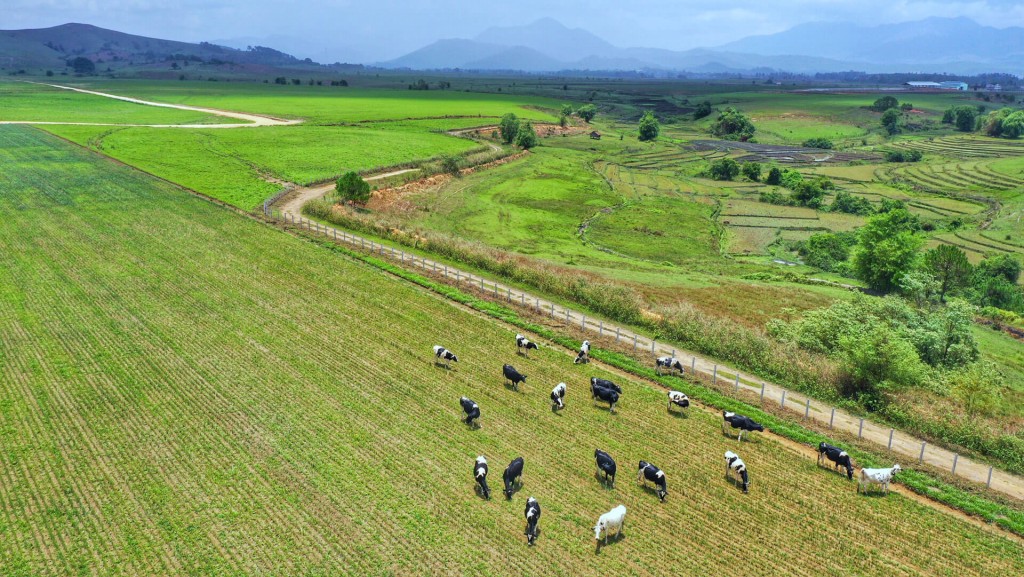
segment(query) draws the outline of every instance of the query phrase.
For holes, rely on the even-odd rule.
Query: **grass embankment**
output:
[[[0,206],[9,217],[0,222],[0,323],[4,361],[0,365],[1,504],[0,561],[6,575],[296,574],[449,572],[500,575],[515,572],[558,574],[714,572],[727,552],[765,574],[1015,574],[1024,571],[1019,544],[902,497],[864,498],[845,480],[763,437],[738,447],[754,475],[752,493],[746,496],[722,478],[722,452],[738,444],[720,434],[718,417],[694,410],[687,419],[666,413],[663,390],[616,376],[626,393],[615,416],[585,400],[586,377],[610,375],[596,367],[573,366],[567,354],[547,345],[527,361],[512,350],[514,330],[444,302],[400,280],[267,228],[29,128],[0,128],[0,156],[5,167]],[[491,458],[493,487],[504,464],[519,454],[526,458],[524,485],[511,502],[474,496],[470,465],[480,452]],[[595,554],[591,527],[598,514],[621,502],[630,509],[624,538]],[[665,504],[630,481],[629,464],[645,457],[668,473],[670,496]],[[593,447],[600,445],[618,458],[622,471],[615,490],[603,489],[593,476]],[[521,503],[531,494],[545,507],[537,547],[525,546]],[[472,431],[459,422],[457,398],[466,393],[483,407],[482,428]],[[531,377],[520,394],[501,387],[500,362],[512,361]],[[432,366],[428,347],[444,342],[463,359],[451,372]],[[567,411],[552,414],[547,392],[560,379],[570,383]]]

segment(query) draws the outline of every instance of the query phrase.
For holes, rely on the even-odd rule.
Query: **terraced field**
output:
[[[0,564],[5,575],[300,574],[625,574],[652,575],[717,572],[724,558],[743,559],[752,574],[1010,575],[1024,571],[1020,544],[899,496],[857,497],[851,484],[763,436],[741,445],[719,433],[719,417],[692,409],[688,418],[666,414],[663,391],[589,367],[573,366],[567,353],[547,344],[529,360],[514,355],[511,329],[448,304],[393,278],[224,210],[29,128],[0,127],[0,208],[7,216],[0,224],[0,352],[0,480]],[[476,498],[469,469],[480,452],[491,458],[493,478],[514,455],[526,457],[524,485],[511,502]],[[591,528],[598,514],[621,502],[629,508],[624,538],[595,552]],[[630,480],[630,463],[643,458],[659,464],[669,476],[669,499],[663,504]],[[626,390],[615,415],[584,400],[585,379],[593,374],[617,379]],[[722,479],[722,452],[737,447],[753,472],[750,496]],[[592,453],[598,445],[615,455],[622,469],[616,489],[603,489],[593,476]],[[523,536],[522,505],[531,494],[544,506],[539,544],[528,549]],[[457,396],[474,397],[483,409],[482,429],[470,429],[459,423]],[[457,351],[462,362],[451,372],[433,366],[426,353],[438,341]],[[499,370],[506,359],[531,377],[520,394],[502,387]],[[569,383],[568,408],[552,414],[546,392],[560,379]]]

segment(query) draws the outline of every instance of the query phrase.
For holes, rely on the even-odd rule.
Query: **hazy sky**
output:
[[[638,46],[679,49],[718,45],[753,34],[773,33],[807,21],[845,21],[862,24],[898,22],[936,16],[967,16],[985,25],[1000,27],[1024,25],[1024,2],[1018,0],[734,0],[727,2],[680,0],[431,0],[427,1],[371,0],[307,0],[301,3],[278,0],[11,0],[1,0],[0,29],[39,28],[70,22],[81,22],[146,36],[189,41],[243,39],[242,43],[257,42],[320,61],[378,61],[396,57],[440,38],[472,37],[492,25],[522,25],[542,17],[552,17],[570,27],[582,27],[621,47]]]

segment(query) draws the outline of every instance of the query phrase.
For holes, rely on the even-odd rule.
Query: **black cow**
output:
[[[656,358],[656,371],[659,376],[662,374],[662,369],[666,369],[670,372],[675,370],[681,375],[684,371],[683,366],[679,360],[674,357],[665,356]]]
[[[591,382],[592,388],[602,388],[612,390],[621,395],[623,390],[617,385],[611,381],[595,377],[591,377]]]
[[[524,336],[520,334],[516,334],[516,339],[517,351],[522,353],[528,357],[528,351],[532,349],[534,350],[538,349],[538,345],[535,343],[530,341]]]
[[[514,492],[514,485],[516,480],[520,480],[523,472],[524,462],[523,457],[518,457],[513,460],[505,470],[503,474],[503,479],[505,487],[504,492],[507,499],[511,499]]]
[[[834,470],[841,466],[845,467],[847,471],[848,480],[853,480],[854,470],[850,456],[840,448],[821,442],[818,447],[819,456],[818,457],[818,465],[820,466],[824,458],[826,458],[834,463]]]
[[[590,342],[586,340],[582,342],[579,352],[575,360],[574,359],[574,364],[585,363],[589,362]]]
[[[737,440],[741,440],[744,432],[755,431],[764,432],[764,427],[748,417],[736,414],[731,412],[723,411],[723,422],[722,426],[723,434],[726,434],[725,424],[729,423],[733,429],[741,429]]]
[[[614,488],[614,484],[616,473],[616,463],[609,454],[599,449],[596,449],[594,454],[598,471],[604,473],[604,480],[608,481],[610,477],[610,485]]]
[[[466,416],[465,421],[466,425],[472,425],[474,419],[478,419],[480,416],[480,410],[477,403],[464,396],[460,398],[460,403]]]
[[[563,400],[566,393],[566,383],[559,383],[552,391],[550,396],[553,404],[553,409],[558,410],[564,408],[564,404]]]
[[[541,510],[539,504],[535,498],[531,496],[527,501],[524,513],[527,523],[526,531],[525,533],[528,539],[528,544],[532,546],[538,534],[538,524],[541,514]]]
[[[515,368],[510,365],[506,364],[503,367],[503,372],[506,382],[511,382],[513,389],[517,391],[519,383],[525,383],[527,377],[518,372]]]
[[[486,480],[489,468],[485,456],[478,456],[474,465],[474,477],[485,499],[489,499],[489,488]]]
[[[443,362],[447,368],[450,368],[450,362],[458,362],[458,357],[444,347],[436,344],[433,348],[434,355],[436,358],[436,363]]]
[[[638,482],[642,482],[646,486],[647,481],[653,482],[657,488],[657,495],[663,503],[667,495],[667,490],[666,479],[663,471],[658,468],[654,465],[642,460],[639,463],[638,478]]]
[[[592,385],[592,399],[597,399],[603,402],[609,403],[609,411],[614,413],[614,407],[619,399],[619,393],[613,390]]]

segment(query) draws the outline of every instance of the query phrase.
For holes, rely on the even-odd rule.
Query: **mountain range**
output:
[[[439,40],[403,56],[379,65],[389,68],[486,70],[515,70],[531,72],[550,72],[572,70],[628,70],[714,72],[773,70],[804,73],[858,70],[869,72],[944,72],[958,74],[973,74],[985,72],[1016,72],[1024,68],[1024,28],[1014,27],[999,29],[980,25],[967,18],[929,18],[919,21],[873,26],[821,22],[803,24],[776,34],[749,37],[717,47],[678,51],[650,48],[619,48],[580,28],[571,29],[550,18],[545,18],[524,26],[491,28],[472,38]]]

